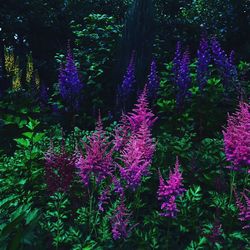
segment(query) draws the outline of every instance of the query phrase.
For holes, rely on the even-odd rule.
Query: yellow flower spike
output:
[[[34,68],[32,55],[31,53],[27,55],[27,59],[26,72],[26,82],[29,83],[31,82],[33,74]]]
[[[14,65],[13,75],[12,80],[12,84],[13,90],[19,90],[21,87],[21,80],[22,72],[19,66],[19,57],[17,57]]]
[[[4,47],[4,56],[5,62],[4,60],[5,70],[8,72],[6,73],[12,74],[13,71],[15,66],[15,59],[13,49]]]
[[[37,69],[35,72],[35,85],[38,90],[40,86],[40,79],[39,74]]]

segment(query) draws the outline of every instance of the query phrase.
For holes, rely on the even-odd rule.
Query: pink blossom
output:
[[[241,170],[245,167],[249,168],[250,162],[250,105],[246,103],[242,102],[239,104],[239,108],[236,113],[228,117],[228,123],[226,128],[223,132],[224,138],[224,144],[226,157],[228,161],[232,162],[233,166],[231,168],[235,170]]]
[[[75,161],[74,156],[72,158],[66,151],[64,145],[64,140],[61,147],[60,152],[57,153],[52,143],[49,149],[45,154],[45,176],[48,187],[48,189],[52,192],[58,191],[61,190],[66,191],[69,187],[72,181],[73,177],[73,173],[75,169],[74,166]]]
[[[85,156],[81,153],[80,157],[76,163],[76,167],[79,169],[79,173],[85,185],[88,185],[90,177],[93,174],[97,183],[98,183],[105,179],[106,177],[111,176],[114,169],[114,166],[112,157],[113,149],[110,149],[110,143],[108,142],[108,138],[105,134],[105,132],[102,125],[101,118],[99,118],[95,131],[88,139],[89,143],[88,144],[84,143],[85,148],[86,152]]]
[[[243,229],[249,229],[250,227],[250,197],[246,195],[246,193],[247,191],[250,195],[250,190],[246,189],[241,193],[243,198],[244,198],[244,204],[240,198],[239,198],[237,193],[235,191],[236,204],[238,208],[239,212],[239,220],[245,223],[245,226],[244,224]]]
[[[179,210],[177,209],[176,202],[176,198],[184,193],[185,189],[183,187],[182,180],[183,180],[181,172],[179,170],[179,164],[178,157],[177,157],[174,171],[173,173],[170,169],[169,180],[165,182],[160,172],[159,173],[159,180],[160,182],[158,192],[158,200],[162,201],[161,209],[163,210],[163,213],[161,213],[161,216],[172,217],[172,218],[177,216],[176,215]]]
[[[137,103],[136,103],[134,108],[131,113],[128,114],[127,117],[131,127],[131,130],[134,132],[138,131],[141,125],[141,124],[146,123],[146,125],[150,128],[152,127],[157,118],[155,116],[149,108],[149,104],[147,98],[147,85],[145,85],[145,87],[143,91],[139,97]]]
[[[155,150],[155,145],[152,138],[150,131],[145,121],[144,120],[137,133],[133,133],[130,138],[128,142],[121,153],[121,159],[125,165],[120,167],[120,172],[122,179],[126,180],[127,186],[133,190],[140,184],[142,177],[149,174],[149,166],[151,165],[153,154]]]

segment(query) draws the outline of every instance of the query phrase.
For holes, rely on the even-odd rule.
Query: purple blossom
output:
[[[197,65],[197,79],[199,86],[200,90],[202,90],[206,84],[209,76],[209,65],[211,58],[210,54],[208,40],[203,37],[200,42],[200,44],[199,48],[197,52],[197,60],[198,58]]]
[[[131,131],[134,132],[138,131],[141,125],[141,124],[146,123],[144,124],[150,128],[151,128],[156,120],[157,119],[149,108],[149,104],[147,98],[147,87],[146,85],[143,91],[140,95],[136,104],[132,111],[127,116],[127,118],[129,122],[131,127]]]
[[[179,170],[179,162],[177,157],[174,171],[173,173],[170,169],[169,180],[165,182],[160,172],[159,173],[159,178],[160,182],[158,192],[158,200],[162,201],[161,209],[164,211],[160,215],[162,216],[174,218],[172,217],[176,217],[178,211],[176,204],[176,198],[184,193],[185,189],[183,187],[182,180],[183,180],[181,172]]]
[[[158,91],[160,85],[159,78],[157,72],[157,67],[156,62],[154,59],[151,63],[150,75],[148,77],[148,95],[151,100],[152,100],[156,99],[157,95],[157,91]]]
[[[172,70],[174,75],[174,77],[173,81],[176,82],[177,82],[178,77],[179,73],[179,71],[182,59],[181,44],[180,42],[177,42],[175,54],[175,56],[173,60],[173,66]]]
[[[112,218],[111,217],[111,222],[113,238],[114,240],[123,239],[127,238],[129,233],[132,229],[133,228],[129,228],[129,219],[131,215],[131,213],[128,213],[128,211],[124,203],[124,199],[123,196],[120,205],[117,207],[115,212]]]
[[[74,165],[75,163],[75,158],[70,156],[65,150],[64,143],[65,142],[63,142],[59,153],[56,153],[54,147],[52,143],[49,149],[45,154],[45,177],[48,187],[48,189],[52,192],[54,192],[60,190],[66,191],[69,187],[72,181],[73,177],[73,173],[75,169]]]
[[[248,169],[248,173],[250,173],[250,168],[249,170],[250,162],[250,105],[246,103],[242,102],[239,105],[239,109],[232,115],[228,117],[227,128],[223,131],[224,139],[224,146],[225,150],[226,158],[229,161],[233,164],[232,168],[236,170],[242,170],[242,168],[247,167]]]
[[[89,184],[89,180],[92,174],[93,174],[97,183],[99,183],[107,177],[112,175],[113,170],[114,170],[112,157],[113,149],[110,149],[110,144],[103,128],[100,116],[96,126],[95,132],[88,138],[89,144],[84,143],[86,152],[85,156],[81,153],[79,158],[76,163],[76,166],[79,170],[79,174],[81,177],[83,182],[86,186]]]
[[[98,199],[98,210],[102,212],[104,212],[103,204],[104,205],[108,204],[108,202],[109,198],[110,200],[110,189],[109,187],[104,190],[102,192]]]
[[[124,190],[121,184],[121,181],[119,180],[114,176],[113,175],[112,182],[114,186],[114,192],[120,195],[121,196],[125,195],[124,194]]]
[[[153,154],[155,149],[155,145],[152,139],[151,133],[148,126],[144,121],[141,126],[138,132],[131,135],[128,142],[122,151],[121,155],[121,159],[125,165],[120,167],[120,171],[121,177],[127,182],[127,187],[133,190],[137,188],[140,183],[143,176],[147,176],[149,173],[149,166],[151,165]]]
[[[184,100],[188,94],[188,89],[191,82],[189,66],[190,62],[190,58],[189,53],[190,52],[186,51],[182,54],[181,50],[181,46],[180,42],[178,42],[176,48],[175,56],[173,60],[173,69],[172,67],[173,75],[173,81],[176,87],[176,93],[177,91],[176,100],[177,106],[181,106],[183,104]]]
[[[184,52],[182,57],[181,64],[179,68],[179,72],[177,76],[176,82],[177,86],[177,96],[176,98],[177,106],[181,106],[188,95],[188,89],[190,86],[191,81],[190,72],[189,68],[190,60],[189,52],[187,51],[185,52]]]
[[[220,44],[215,37],[211,40],[211,43],[213,55],[214,62],[218,70],[220,75],[222,78],[224,86],[227,87],[230,82],[233,81],[237,80],[237,71],[236,67],[233,62],[233,57],[234,52],[231,52],[231,55],[228,57],[224,50],[222,49]]]
[[[44,84],[42,86],[41,84],[40,91],[40,97],[39,95],[40,102],[42,107],[46,107],[46,105],[48,105],[49,98],[48,91],[48,90]]]
[[[68,107],[74,110],[78,110],[79,108],[80,95],[79,95],[83,87],[82,83],[80,82],[76,65],[74,61],[72,53],[69,44],[68,46],[68,50],[66,60],[66,64],[64,68],[62,64],[61,66],[59,74],[60,93],[62,98],[62,99]]]
[[[243,229],[249,229],[250,227],[250,196],[248,196],[247,197],[246,192],[250,194],[250,190],[246,189],[241,193],[243,198],[244,198],[244,204],[242,201],[238,196],[238,195],[235,191],[236,204],[238,208],[239,212],[239,220],[244,223]]]
[[[123,99],[125,102],[127,98],[130,97],[130,96],[134,90],[134,85],[136,80],[135,79],[135,51],[133,51],[131,57],[129,64],[127,68],[127,70],[124,76],[123,81],[119,89],[119,94]]]

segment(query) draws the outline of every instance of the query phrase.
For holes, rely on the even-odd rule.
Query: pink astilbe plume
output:
[[[118,151],[124,148],[124,147],[127,143],[129,139],[131,132],[130,125],[126,115],[124,114],[122,114],[120,123],[119,124],[116,128],[114,132],[114,148],[117,152]]]
[[[62,191],[66,191],[69,187],[72,181],[75,168],[75,158],[71,156],[66,152],[64,144],[64,140],[61,147],[60,152],[57,153],[52,142],[49,149],[45,154],[45,178],[50,192]]]
[[[121,177],[126,181],[127,187],[133,190],[137,188],[141,181],[142,177],[149,174],[149,166],[151,165],[153,154],[155,150],[155,145],[152,138],[148,125],[144,120],[137,133],[133,133],[130,138],[128,142],[124,148],[121,153],[121,159],[125,166],[119,166],[120,170]]]
[[[249,168],[250,164],[250,105],[246,103],[242,102],[239,104],[239,108],[236,113],[228,117],[228,123],[226,128],[223,132],[224,138],[224,144],[226,157],[228,161],[232,162],[233,166],[231,168],[235,170],[243,170],[246,166],[249,174],[250,170]]]
[[[172,217],[176,217],[178,211],[176,203],[176,198],[184,193],[185,189],[183,187],[182,180],[183,180],[181,172],[179,170],[179,162],[177,157],[174,171],[173,172],[170,170],[169,178],[170,179],[165,182],[159,170],[159,180],[160,182],[158,190],[158,200],[162,201],[161,209],[164,211],[160,215],[162,216],[174,218]]]
[[[110,149],[110,144],[103,128],[102,122],[100,116],[96,126],[95,132],[90,136],[88,138],[89,144],[84,143],[85,148],[86,152],[85,156],[81,153],[79,158],[76,163],[76,166],[79,170],[79,174],[82,179],[83,183],[87,186],[89,184],[89,180],[92,174],[94,176],[97,183],[99,183],[107,177],[112,175],[113,169],[113,161],[112,157],[113,149]]]
[[[123,239],[127,238],[132,229],[137,225],[135,225],[131,227],[129,227],[129,220],[131,216],[131,213],[128,213],[128,209],[126,207],[124,203],[124,198],[123,196],[121,202],[119,205],[114,213],[114,214],[110,220],[112,229],[112,233],[113,237],[114,240]]]
[[[157,119],[150,109],[149,106],[149,104],[147,98],[147,86],[146,84],[143,91],[140,95],[136,104],[135,105],[134,109],[127,115],[127,118],[130,124],[132,132],[133,131],[134,132],[138,131],[142,123],[145,122],[148,127],[151,128],[156,120]]]
[[[249,195],[250,194],[250,190],[246,189],[241,193],[243,198],[245,202],[241,202],[243,201],[241,200],[235,190],[235,194],[236,204],[237,205],[239,212],[239,220],[243,222],[244,224],[243,229],[250,229],[250,196],[247,196],[246,191]]]

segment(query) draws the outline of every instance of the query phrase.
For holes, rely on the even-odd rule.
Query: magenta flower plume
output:
[[[62,144],[60,152],[56,153],[53,145],[51,142],[51,145],[49,149],[45,154],[45,177],[47,184],[48,188],[51,192],[62,191],[66,191],[69,187],[72,181],[75,168],[75,161],[74,157],[71,157],[65,150],[64,144],[63,146]]]
[[[68,46],[68,50],[66,60],[66,64],[64,68],[61,64],[61,66],[59,74],[59,88],[62,99],[67,106],[74,110],[78,110],[79,106],[80,98],[79,94],[81,91],[83,87],[82,83],[80,82],[76,65],[74,61],[72,53],[69,44]]]
[[[87,186],[89,184],[89,180],[92,174],[94,176],[97,183],[99,183],[107,177],[112,175],[113,169],[113,161],[112,157],[113,149],[110,149],[110,143],[108,142],[108,138],[105,134],[105,132],[103,129],[101,118],[99,117],[95,131],[88,139],[89,143],[88,144],[84,143],[86,152],[85,157],[81,152],[80,158],[76,161],[76,166],[79,170],[79,174],[82,179],[83,183]]]
[[[152,138],[149,128],[145,120],[141,125],[138,132],[131,135],[128,142],[122,151],[121,155],[121,159],[125,166],[119,166],[120,170],[121,177],[126,181],[127,187],[133,190],[137,188],[141,181],[142,177],[149,174],[149,166],[151,165],[153,154],[155,150],[155,145]]]
[[[232,162],[233,166],[231,168],[235,170],[243,170],[245,166],[250,174],[250,168],[249,170],[250,162],[250,105],[246,103],[242,102],[239,105],[239,109],[232,115],[228,117],[227,128],[223,131],[224,139],[224,145],[226,157],[228,161]]]
[[[114,240],[123,239],[127,238],[133,227],[129,227],[129,220],[131,216],[131,213],[128,213],[128,211],[124,203],[124,198],[123,196],[120,205],[117,207],[115,212],[110,221],[111,221],[112,232],[113,238]]]
[[[236,204],[238,208],[239,212],[239,220],[244,223],[243,229],[249,229],[250,227],[250,196],[247,196],[246,193],[247,191],[249,195],[250,194],[250,190],[246,189],[245,189],[243,193],[241,193],[243,197],[245,202],[243,203],[240,198],[239,198],[237,193],[235,191]]]
[[[177,157],[174,171],[172,172],[170,169],[169,180],[165,182],[160,172],[159,173],[159,178],[160,182],[158,190],[158,200],[162,201],[161,209],[164,211],[160,214],[162,216],[174,218],[179,210],[177,208],[176,201],[177,197],[183,194],[185,190],[183,187],[182,180],[183,180],[181,172],[179,170],[179,162]]]
[[[130,126],[130,124],[126,115],[124,114],[122,114],[121,119],[118,126],[115,128],[114,133],[114,148],[117,152],[118,151],[124,148],[124,147],[127,143],[129,139],[131,131]]]
[[[146,85],[143,91],[140,95],[136,104],[132,111],[132,112],[127,115],[127,118],[130,124],[132,132],[134,132],[138,131],[141,125],[141,124],[145,123],[150,129],[152,127],[157,118],[155,116],[149,108],[149,104],[147,98],[147,85]]]

